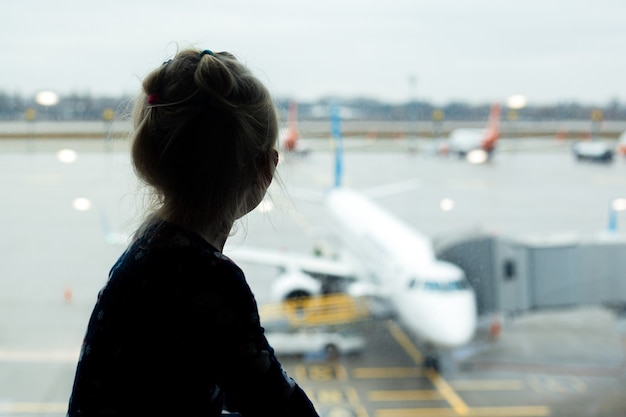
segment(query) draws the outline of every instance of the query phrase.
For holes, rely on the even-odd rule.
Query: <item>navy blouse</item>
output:
[[[299,386],[285,373],[265,337],[260,323],[256,302],[240,268],[197,234],[170,223],[159,221],[146,229],[144,233],[129,246],[111,270],[107,284],[101,291],[90,319],[78,364],[68,412],[69,417],[119,416],[219,416],[223,408],[239,412],[243,416],[317,416],[313,406]]]

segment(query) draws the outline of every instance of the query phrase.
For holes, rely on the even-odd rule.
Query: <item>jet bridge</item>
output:
[[[475,233],[459,236],[434,242],[438,258],[457,264],[464,270],[470,283],[474,286],[477,298],[478,313],[482,315],[492,312],[502,312],[513,313],[527,310],[591,304],[626,306],[626,236],[607,234],[590,237],[583,237],[570,234],[516,238]]]

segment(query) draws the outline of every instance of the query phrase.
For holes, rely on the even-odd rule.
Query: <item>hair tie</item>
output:
[[[149,105],[155,105],[159,103],[160,99],[158,95],[153,93],[149,95],[147,101]]]
[[[199,57],[200,55],[200,59],[201,58],[205,55],[207,54],[211,56],[214,56],[214,53],[210,50],[206,49],[206,50],[201,51]]]

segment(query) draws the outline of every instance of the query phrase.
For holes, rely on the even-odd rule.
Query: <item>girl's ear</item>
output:
[[[273,178],[275,170],[279,161],[279,154],[276,149],[272,149],[269,157],[267,161],[263,164],[262,169],[263,170],[262,174],[267,186],[270,184]]]
[[[279,154],[277,150],[276,149],[272,149],[271,153],[272,153],[273,168],[275,169],[276,168],[279,161]]]

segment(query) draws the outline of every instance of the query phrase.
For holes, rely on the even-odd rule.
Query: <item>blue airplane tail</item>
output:
[[[618,228],[617,221],[617,211],[612,208],[609,209],[608,223],[607,228],[608,232],[615,233],[616,233]]]
[[[333,139],[333,143],[335,154],[335,180],[334,187],[338,188],[341,186],[343,174],[343,143],[341,127],[340,107],[336,104],[331,104],[330,107],[331,132]]]

